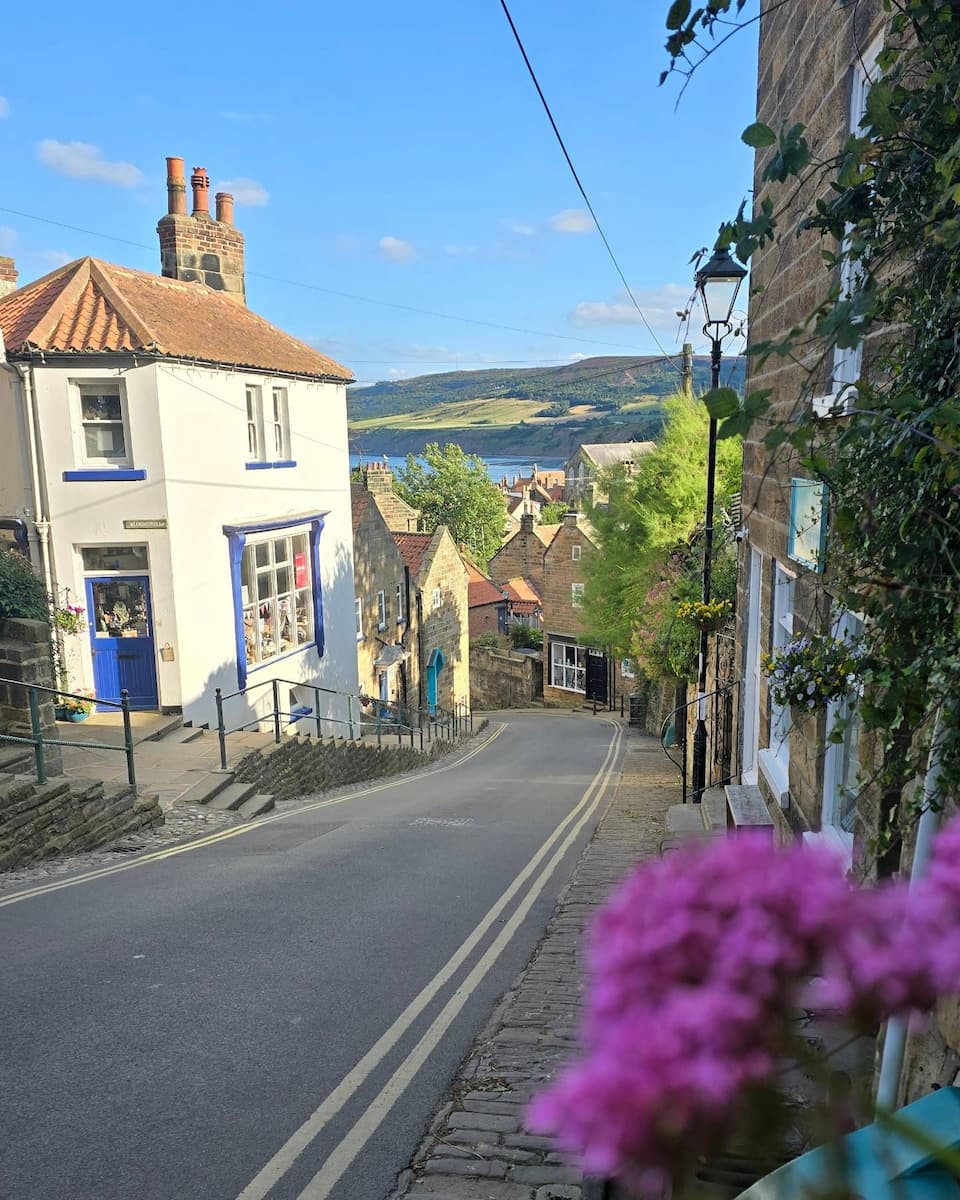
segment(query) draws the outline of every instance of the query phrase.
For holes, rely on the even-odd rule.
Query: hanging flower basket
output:
[[[54,610],[53,615],[54,625],[62,632],[69,635],[77,635],[83,633],[86,628],[85,609],[81,606],[68,604],[61,606],[57,606]]]
[[[720,627],[730,614],[732,605],[726,600],[718,600],[705,603],[701,601],[684,601],[679,604],[676,611],[677,617],[692,624],[701,630],[714,631]]]
[[[831,635],[799,635],[774,654],[761,656],[761,665],[770,682],[770,694],[776,704],[790,707],[798,717],[826,706],[829,702],[840,699],[855,689],[863,677],[865,654],[863,648]]]

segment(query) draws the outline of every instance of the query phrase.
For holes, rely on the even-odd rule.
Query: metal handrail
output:
[[[0,678],[0,684],[7,684],[27,689],[27,695],[31,729],[31,737],[21,737],[0,732],[0,742],[33,745],[38,784],[47,782],[46,762],[44,746],[52,746],[123,751],[126,757],[128,782],[136,790],[136,781],[133,735],[130,718],[129,695],[126,689],[121,689],[121,698],[118,702],[19,680]],[[124,736],[123,744],[43,738],[38,693],[87,702],[121,710]]]
[[[732,743],[727,745],[726,741],[718,736],[718,701],[734,695],[739,689],[741,680],[737,679],[717,688],[701,697],[695,697],[682,705],[674,707],[663,721],[660,733],[661,748],[666,756],[681,772],[682,802],[687,804],[688,792],[687,761],[687,711],[702,702],[705,706],[710,700],[714,700],[714,716],[713,755],[704,789],[722,786],[731,782],[738,773],[739,763],[738,746]],[[670,752],[665,742],[667,730],[672,720],[678,733],[678,743],[682,748],[682,760],[678,760]],[[718,747],[721,743],[729,754],[729,769],[714,779],[712,768],[718,763]],[[696,796],[693,801],[699,802],[702,797]]]

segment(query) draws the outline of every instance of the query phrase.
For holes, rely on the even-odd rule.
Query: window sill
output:
[[[146,470],[120,467],[107,467],[103,468],[84,468],[64,471],[62,477],[65,482],[83,481],[90,482],[108,482],[137,481],[146,479]]]
[[[310,641],[291,650],[286,651],[281,654],[272,657],[260,663],[247,663],[247,674],[250,675],[256,672],[269,668],[277,663],[309,650],[316,650],[316,641]]]
[[[281,469],[297,467],[296,460],[279,460],[275,461],[247,461],[244,467],[248,470]]]
[[[768,748],[759,750],[758,763],[760,773],[769,787],[781,809],[786,809],[789,805],[789,774],[787,766]]]
[[[803,832],[802,837],[804,843],[810,845],[821,845],[837,854],[843,863],[845,871],[852,869],[854,836],[834,825],[826,825],[816,832]]]
[[[585,689],[570,688],[559,684],[552,683],[546,686],[548,686],[556,690],[562,690],[571,694],[586,695]]]
[[[383,632],[387,631],[388,627],[387,623],[378,624],[378,632],[382,633]]]

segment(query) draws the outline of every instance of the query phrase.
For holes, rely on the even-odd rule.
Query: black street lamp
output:
[[[695,281],[705,315],[704,334],[711,340],[711,382],[714,389],[719,387],[723,340],[733,331],[732,314],[739,290],[747,271],[732,258],[728,249],[716,249],[707,263],[696,271]],[[707,662],[709,633],[704,623],[700,632],[698,684],[698,716],[693,745],[692,796],[694,804],[701,802],[706,785],[707,734],[706,717]],[[717,427],[716,418],[711,417],[709,422],[702,600],[707,605],[711,598]]]

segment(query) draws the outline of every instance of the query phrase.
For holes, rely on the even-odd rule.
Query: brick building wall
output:
[[[469,637],[472,639],[486,633],[498,634],[502,632],[502,626],[504,622],[503,614],[505,607],[505,602],[469,606]]]
[[[521,518],[519,530],[509,538],[491,560],[488,569],[489,574],[495,583],[502,585],[519,576],[528,579],[542,595],[543,591],[545,543],[542,537],[536,532],[535,519],[532,514],[524,514]]]
[[[829,577],[811,570],[788,555],[791,479],[807,475],[782,449],[773,457],[762,443],[768,424],[755,425],[743,442],[743,521],[748,537],[741,546],[740,594],[738,600],[738,662],[744,677],[745,728],[754,720],[759,756],[744,744],[744,765],[752,768],[782,838],[822,827],[826,714],[807,717],[793,725],[785,743],[774,740],[768,687],[758,665],[759,651],[771,651],[782,610],[792,586],[792,631],[830,627],[833,610]],[[881,31],[881,0],[865,0],[855,5],[826,0],[772,7],[761,19],[757,118],[775,130],[802,123],[818,158],[838,152],[849,132],[853,76],[867,48]],[[796,226],[813,199],[805,189],[782,220],[782,240],[759,251],[751,260],[750,341],[779,340],[827,297],[837,278],[823,263],[824,240],[811,233],[796,234]],[[811,342],[801,362],[774,356],[764,363],[748,358],[748,390],[771,388],[772,416],[781,420],[834,389],[834,360],[822,345]],[[754,186],[758,197],[770,190],[762,176],[773,150],[757,153]],[[751,610],[758,625],[754,642],[748,629]],[[788,764],[777,748],[788,746]],[[759,594],[751,595],[751,578]]]

